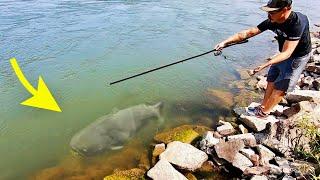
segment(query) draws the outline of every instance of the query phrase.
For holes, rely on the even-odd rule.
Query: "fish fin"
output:
[[[159,102],[154,105],[152,106],[156,109],[159,109],[159,112],[163,107],[163,102]]]
[[[113,150],[118,150],[123,148],[123,146],[114,146],[109,149]]]

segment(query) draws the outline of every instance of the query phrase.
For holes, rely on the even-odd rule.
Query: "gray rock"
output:
[[[156,165],[147,172],[147,176],[155,180],[164,180],[173,179],[182,180],[186,180],[188,179],[175,169],[174,168],[169,162],[163,159],[159,160]]]
[[[294,90],[294,91],[287,94],[286,97],[287,101],[291,103],[296,103],[302,101],[309,101],[320,102],[320,93],[319,91],[305,90]]]
[[[227,136],[234,133],[235,131],[235,130],[231,124],[232,123],[227,122],[223,122],[225,123],[221,126],[217,127],[217,131],[220,135],[225,136]]]
[[[243,115],[243,113],[240,117],[240,120],[249,127],[253,129],[255,132],[259,132],[265,129],[267,124],[270,123],[272,124],[277,122],[280,120],[277,120],[274,116],[270,115],[265,119],[257,118],[258,117]]]
[[[211,154],[211,152],[210,148],[217,144],[220,140],[217,138],[215,138],[212,131],[207,131],[202,140],[200,141],[199,145],[201,150],[205,151],[207,154]]]
[[[269,179],[265,176],[256,175],[252,177],[251,180],[267,180]]]
[[[236,71],[238,72],[241,79],[249,79],[251,77],[248,72],[247,70],[243,70],[241,69]]]
[[[233,166],[236,167],[241,170],[244,171],[247,169],[245,168],[251,167],[253,166],[252,162],[246,157],[240,153],[236,153],[235,157],[232,163]]]
[[[221,158],[222,158],[231,163],[233,162],[236,155],[239,151],[239,150],[244,148],[244,142],[241,140],[234,140],[236,141],[221,142],[215,145],[214,148],[218,157]]]
[[[266,147],[262,145],[258,145],[260,146],[257,146],[257,148],[260,158],[260,164],[263,165],[268,165],[270,160],[274,158],[275,156],[275,154],[270,150]]]
[[[245,134],[241,134],[230,136],[229,136],[226,138],[230,141],[235,140],[242,140],[246,146],[248,146],[252,147],[256,146],[256,141],[255,136],[251,133],[247,133]]]
[[[193,171],[201,167],[201,166],[208,158],[207,154],[204,152],[199,150],[193,146],[189,144],[180,142],[179,141],[175,141],[168,144],[166,150],[160,155],[160,159],[165,159],[169,162],[177,166],[182,169],[186,169],[192,171]]]

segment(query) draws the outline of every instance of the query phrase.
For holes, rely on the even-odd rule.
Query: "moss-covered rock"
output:
[[[111,175],[105,177],[104,180],[140,180],[144,179],[145,170],[140,169],[136,168],[128,170],[115,170],[115,172]]]
[[[209,130],[210,130],[210,128],[203,126],[184,125],[175,128],[168,131],[157,134],[156,135],[154,138],[154,140],[158,142],[162,142],[167,144],[174,141],[178,141],[186,143],[191,143],[197,138],[205,132]]]

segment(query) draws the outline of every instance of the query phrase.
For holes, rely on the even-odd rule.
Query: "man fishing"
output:
[[[276,38],[279,45],[279,53],[272,57],[267,59],[267,62],[255,68],[253,73],[256,73],[270,66],[267,77],[267,88],[261,105],[249,110],[249,114],[253,115],[260,118],[264,118],[268,116],[273,107],[278,104],[287,92],[293,91],[300,76],[310,57],[311,47],[311,43],[309,29],[309,22],[307,16],[301,13],[292,11],[292,0],[271,0],[264,6],[260,8],[268,13],[268,19],[260,23],[257,27],[253,27],[238,33],[219,43],[215,47],[216,50],[221,50],[229,44],[239,42],[257,35],[267,30],[270,30],[277,34]]]

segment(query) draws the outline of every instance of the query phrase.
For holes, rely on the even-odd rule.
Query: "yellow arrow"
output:
[[[23,74],[15,58],[11,58],[10,61],[12,67],[15,73],[22,84],[22,85],[34,96],[30,98],[21,103],[22,105],[40,108],[59,112],[62,112],[59,106],[52,95],[42,78],[43,77],[39,76],[38,89],[36,90],[28,81]]]

